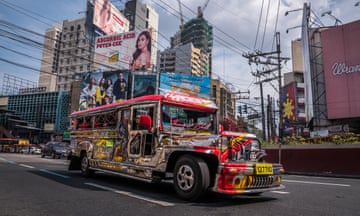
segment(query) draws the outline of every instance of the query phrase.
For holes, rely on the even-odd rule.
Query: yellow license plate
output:
[[[272,164],[256,164],[256,174],[259,175],[269,175],[273,174],[273,169]]]

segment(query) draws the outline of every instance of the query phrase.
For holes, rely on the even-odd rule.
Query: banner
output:
[[[94,56],[95,70],[100,72],[105,71],[121,69],[129,69],[133,70],[144,69],[149,69],[151,66],[151,33],[146,30],[145,31],[139,32],[134,31],[118,34],[106,36],[101,36],[96,38],[95,45],[95,54]]]
[[[81,86],[80,98],[79,103],[79,109],[82,110],[112,103],[116,101],[123,100],[127,99],[128,85],[128,71],[119,71],[104,72],[90,73],[85,74],[82,79]]]
[[[146,95],[157,94],[158,90],[157,85],[157,74],[138,74],[133,75],[133,90],[132,92],[133,98]]]
[[[117,33],[127,32],[129,29],[129,22],[125,17],[110,1],[111,0],[94,0],[94,7],[93,24],[95,25],[108,35],[114,34]]]
[[[323,57],[326,97],[328,119],[354,118],[360,116],[360,66],[360,54],[359,56],[360,45],[359,41],[360,35],[360,21],[356,21],[351,23],[327,29],[321,32],[321,42],[323,49]]]
[[[183,74],[179,74],[161,73],[160,78],[160,94],[164,94],[168,91],[180,92],[181,93],[187,94],[191,96],[198,97],[206,99],[210,99],[210,77],[195,76]]]

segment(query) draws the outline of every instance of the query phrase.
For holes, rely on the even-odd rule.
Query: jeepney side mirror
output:
[[[152,120],[150,116],[148,115],[140,115],[139,125],[142,127],[144,127],[150,132],[152,132]]]
[[[221,136],[224,131],[224,128],[222,124],[220,124],[219,127],[219,133]]]

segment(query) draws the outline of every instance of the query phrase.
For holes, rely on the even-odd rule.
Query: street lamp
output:
[[[287,29],[286,28],[286,33],[288,33],[290,29],[291,30],[297,28],[303,27],[301,26],[303,25],[299,25],[297,26],[291,27]]]
[[[297,9],[291,10],[285,12],[285,16],[286,16],[290,13],[295,11],[299,11],[303,9],[301,8]]]
[[[325,17],[323,16],[327,15],[331,16],[334,20],[335,18],[335,25],[339,24],[338,23],[342,24],[342,22],[337,18],[333,15],[332,16],[330,9],[329,11],[323,12],[321,15],[321,17]]]

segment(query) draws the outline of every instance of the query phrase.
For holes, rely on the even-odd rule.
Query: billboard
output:
[[[128,87],[128,79],[129,71],[123,71],[117,70],[119,71],[88,73],[82,77],[81,88],[79,103],[79,109],[82,110],[98,106],[109,104],[119,100],[127,99]]]
[[[151,32],[147,30],[139,32],[135,31],[105,36],[101,36],[96,38],[95,45],[95,56],[94,54],[95,70],[97,71],[101,71],[121,69],[129,69],[133,70],[144,69],[149,69],[151,66]]]
[[[112,34],[125,32],[129,30],[129,22],[125,17],[110,1],[111,0],[94,0],[94,5],[93,24],[95,25],[108,35]]]
[[[160,94],[164,94],[168,91],[173,91],[187,94],[196,97],[198,97],[206,99],[210,99],[210,77],[195,76],[184,74],[162,73],[160,75],[160,84],[159,88],[160,90]]]
[[[158,90],[157,85],[157,80],[158,74],[150,73],[146,74],[134,74],[132,78],[132,92],[133,98],[141,96],[153,94],[157,94]]]
[[[287,136],[292,134],[294,128],[293,123],[296,119],[296,101],[295,90],[296,92],[295,83],[293,82],[283,87],[282,91],[281,100],[282,109],[283,121],[283,135]]]
[[[360,35],[360,21],[356,21],[348,24],[327,29],[321,32],[321,41],[323,49],[323,58],[325,82],[326,94],[326,98],[328,119],[352,118],[360,116],[360,55],[359,56],[360,45],[359,41]]]

